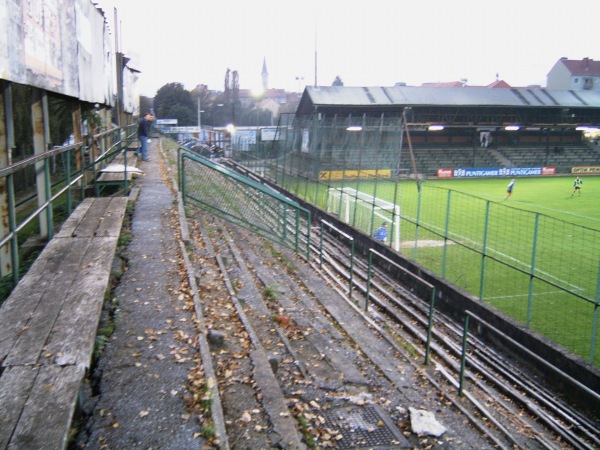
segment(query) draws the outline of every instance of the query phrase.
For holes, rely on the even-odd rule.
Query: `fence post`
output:
[[[311,244],[310,246],[311,238],[311,214],[310,210],[306,210],[306,224],[307,230],[306,251],[306,257],[308,261],[310,261],[311,251]]]
[[[431,299],[430,304],[428,324],[427,335],[426,349],[425,360],[425,365],[428,365],[429,363],[430,348],[431,342],[433,323],[433,319],[435,307],[435,288],[433,288],[431,294]]]
[[[592,331],[590,350],[590,355],[589,360],[590,364],[594,364],[595,356],[596,341],[598,329],[599,316],[600,312],[600,262],[599,262],[597,282],[596,295],[596,299],[594,309],[594,315]]]
[[[185,155],[186,154],[182,153],[181,158],[181,163],[180,172],[181,176],[180,181],[181,179],[181,187],[180,189],[184,207],[186,203],[186,192],[185,171]]]
[[[45,216],[47,229],[47,238],[48,240],[52,239],[53,235],[53,213],[52,190],[51,185],[50,162],[50,158],[44,158],[44,180],[46,196],[46,201],[48,202]]]
[[[182,176],[183,178],[182,171],[182,151],[181,147],[177,147],[177,175],[178,179],[177,180],[178,184],[178,188],[181,193],[182,190]]]
[[[535,223],[533,240],[532,257],[530,271],[529,289],[528,298],[528,303],[526,325],[528,329],[531,324],[531,320],[533,305],[533,294],[534,288],[535,270],[537,243],[539,223],[539,219],[540,215],[536,213],[535,219]]]
[[[417,212],[415,232],[415,238],[414,249],[413,258],[416,262],[417,258],[418,242],[419,235],[420,219],[422,194],[422,190],[418,188],[418,195]]]
[[[401,236],[401,230],[404,228],[401,226],[402,216],[402,212],[399,207],[395,206],[392,215],[392,229],[390,235],[390,243],[394,242],[398,247],[393,249],[398,252],[400,252]],[[398,189],[399,181],[397,177],[394,183],[394,193],[393,204],[398,206]],[[395,236],[395,229],[394,225],[397,219],[399,225],[398,228],[398,236]],[[396,218],[396,211],[399,210],[398,216]]]
[[[76,145],[74,149],[75,153],[76,169],[78,172],[81,171],[82,178],[80,179],[83,180],[79,183],[80,187],[80,197],[81,199],[85,198],[85,190],[86,180],[85,175],[84,168],[86,168],[85,153],[84,143],[79,146]],[[94,181],[96,178],[96,169],[95,160],[91,160],[90,163],[93,167],[92,171],[93,173]],[[78,163],[81,165],[77,168]]]
[[[353,283],[353,276],[354,256],[354,238],[351,238],[351,244],[350,265],[349,286],[349,299],[353,298],[352,297]]]
[[[321,219],[320,226],[320,243],[319,250],[320,255],[319,262],[319,269],[322,269],[323,255],[323,231],[324,233],[323,226],[323,222]]]
[[[463,333],[462,346],[461,362],[460,371],[459,391],[459,396],[462,396],[463,392],[466,362],[466,356],[467,346],[468,340],[467,340],[469,324],[469,317],[468,312],[465,316],[465,321]]]
[[[71,152],[70,150],[66,152],[66,176],[67,184],[68,188],[66,196],[67,214],[70,216],[72,210],[71,181],[71,175],[70,158]]]
[[[128,175],[127,177],[128,169],[128,161],[127,140],[125,140],[125,145],[123,145],[123,141],[121,141],[121,143],[120,147],[122,152],[123,152],[124,158],[124,196],[127,196],[128,192]]]
[[[9,174],[6,178],[8,203],[9,221],[9,230],[12,235],[10,246],[13,281],[13,287],[17,285],[19,281],[19,261],[18,238],[16,231],[17,224],[16,221],[16,214],[15,195],[13,174]]]
[[[450,214],[451,200],[451,195],[452,191],[449,190],[447,195],[446,216],[445,221],[444,240],[444,244],[442,262],[442,277],[446,278],[446,273],[447,251],[447,246],[449,227]]]
[[[486,201],[486,210],[484,222],[484,230],[482,246],[482,251],[481,258],[482,258],[480,274],[480,280],[479,299],[483,300],[484,287],[485,283],[485,272],[487,244],[488,238],[489,221],[490,205],[490,201]]]
[[[313,203],[315,204],[319,204],[319,195],[321,182],[320,181],[321,158],[319,157],[320,158],[315,157],[315,168],[314,166],[315,174],[315,195]]]
[[[372,262],[372,249],[369,249],[368,263],[367,276],[367,285],[366,292],[365,307],[365,311],[368,311],[369,300],[370,296],[371,274]]]

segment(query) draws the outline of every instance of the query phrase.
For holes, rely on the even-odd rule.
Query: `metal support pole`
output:
[[[124,185],[123,183],[124,194],[122,195],[127,196],[128,194],[128,161],[127,140],[125,137],[125,140],[121,141],[121,146],[120,146],[122,153],[123,151],[124,159]]]
[[[402,112],[402,116],[404,124],[404,128],[406,133],[407,141],[409,149],[412,164],[416,183],[417,183],[417,188],[420,193],[420,187],[419,178],[416,165],[412,144],[406,117],[406,108],[404,108]]]
[[[591,342],[590,349],[590,355],[589,360],[590,364],[594,364],[595,359],[596,341],[598,330],[599,319],[600,311],[600,261],[599,264],[597,278],[597,284],[595,301],[594,310],[594,314],[592,332]]]
[[[67,205],[67,213],[70,217],[72,210],[72,206],[71,183],[71,155],[72,151],[70,150],[66,152],[66,175],[68,188],[66,197]]]
[[[539,221],[540,215],[536,214],[533,240],[532,257],[531,265],[530,270],[529,290],[528,297],[528,303],[526,325],[528,329],[531,324],[532,313],[533,307],[533,294],[534,290],[535,270],[537,247],[537,241],[539,225]]]
[[[450,219],[451,197],[452,192],[450,189],[447,194],[446,216],[445,221],[444,240],[444,244],[442,260],[442,277],[445,278],[446,276],[447,248],[448,244],[449,225]]]
[[[181,185],[180,190],[182,194],[183,205],[185,206],[186,204],[186,193],[185,172],[185,155],[182,155],[181,160],[181,168],[180,172],[181,176]]]
[[[480,282],[479,299],[482,300],[484,295],[485,275],[485,270],[487,255],[487,246],[489,227],[490,201],[486,201],[486,211],[484,227],[484,233],[482,241],[482,246],[481,259],[482,257],[480,276]]]
[[[7,177],[7,191],[8,197],[9,219],[9,229],[12,234],[12,238],[10,244],[13,280],[13,287],[17,285],[19,281],[19,262],[18,239],[16,230],[17,226],[16,219],[16,207],[15,202],[14,181],[13,174],[9,174]]]
[[[325,221],[326,220],[321,220],[321,226],[326,225],[331,229],[335,230],[341,235],[350,241],[351,245],[350,263],[349,286],[349,299],[352,295],[353,283],[353,271],[354,249],[354,238],[351,236],[343,232],[331,224]]]
[[[466,363],[466,356],[468,340],[469,315],[465,315],[465,323],[463,332],[462,347],[461,361],[460,372],[459,391],[459,396],[462,396],[463,392]]]
[[[349,284],[349,298],[350,300],[352,296],[353,286],[353,282],[354,252],[354,240],[352,237],[351,242],[350,265]]]
[[[429,364],[430,351],[431,341],[432,336],[433,322],[435,307],[435,288],[432,289],[430,304],[429,315],[427,334],[426,350],[425,359],[425,365]]]
[[[370,296],[371,274],[372,262],[372,249],[369,249],[368,263],[367,278],[366,298],[365,301],[365,311],[368,311],[369,300]]]
[[[418,190],[418,198],[417,211],[415,234],[415,241],[414,245],[413,258],[416,262],[417,259],[418,241],[419,234],[420,220],[421,208],[422,198],[422,194],[421,190]]]
[[[320,250],[319,265],[319,269],[322,269],[323,257],[323,231],[324,233],[323,226],[323,221],[321,221],[320,226],[320,247],[319,245]]]

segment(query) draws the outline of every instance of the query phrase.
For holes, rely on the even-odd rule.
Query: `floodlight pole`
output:
[[[405,111],[407,111],[405,107],[402,112],[403,126],[405,130],[411,158],[413,169],[415,176],[415,180],[417,184],[417,189],[420,193],[420,186],[416,164],[413,151],[412,144],[407,123]]]

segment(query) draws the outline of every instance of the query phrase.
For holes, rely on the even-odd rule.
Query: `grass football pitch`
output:
[[[510,178],[426,180],[422,183],[422,202],[418,204],[417,185],[414,180],[397,183],[383,180],[348,180],[336,183],[289,186],[292,191],[325,209],[328,187],[350,187],[400,205],[402,218],[401,227],[402,253],[535,330],[560,343],[586,359],[592,359],[595,365],[600,365],[600,342],[593,343],[596,313],[594,302],[598,299],[600,260],[600,177],[584,176],[581,190],[573,195],[574,176],[558,177],[517,178],[511,197],[504,199]],[[421,245],[421,243],[444,243],[444,236],[448,237],[448,245]],[[489,258],[482,264],[482,249]]]

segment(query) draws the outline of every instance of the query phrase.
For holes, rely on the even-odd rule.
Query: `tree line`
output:
[[[174,82],[166,84],[159,89],[154,98],[140,97],[140,113],[151,109],[157,118],[172,119],[177,119],[179,126],[194,126],[198,124],[199,112],[202,126],[222,127],[231,124],[238,126],[269,126],[277,123],[278,117],[273,114],[271,110],[259,108],[258,104],[265,96],[258,96],[249,101],[241,101],[239,97],[239,89],[235,83],[230,81],[232,85],[223,91],[217,91],[209,90],[206,85],[200,85],[188,92],[181,83]],[[279,113],[294,113],[298,104],[297,100],[280,105]]]

